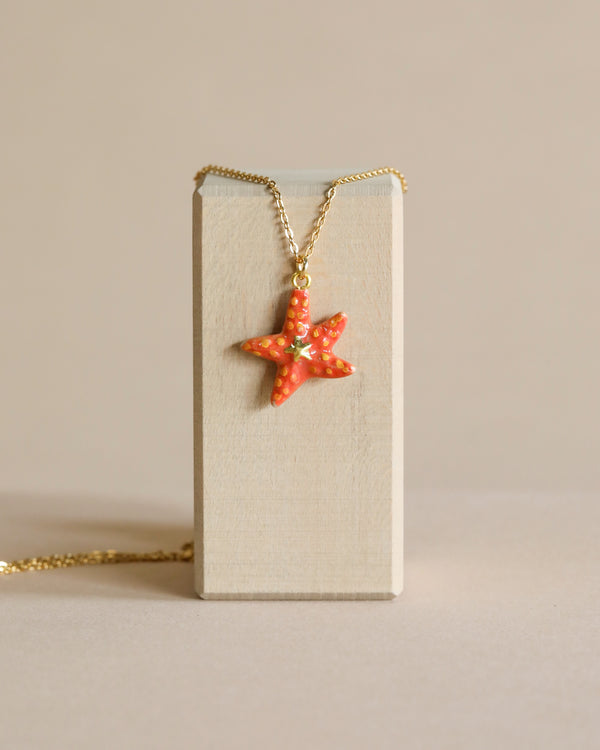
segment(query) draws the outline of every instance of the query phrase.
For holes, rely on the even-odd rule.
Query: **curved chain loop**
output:
[[[327,191],[305,248],[301,251],[296,243],[279,188],[273,179],[260,175],[215,165],[208,165],[199,170],[194,178],[197,184],[207,173],[252,183],[265,185],[272,193],[286,238],[289,250],[299,266],[303,264],[302,270],[306,271],[306,265],[312,254],[338,186],[388,174],[394,174],[400,181],[403,194],[407,191],[407,181],[402,173],[391,167],[385,167],[340,177],[333,181]]]
[[[299,289],[308,289],[311,283],[311,277],[306,271],[308,261],[313,252],[337,188],[341,185],[392,173],[400,180],[403,194],[407,189],[407,183],[402,173],[392,167],[384,167],[377,169],[340,177],[333,181],[327,191],[305,248],[301,252],[295,240],[280,191],[275,181],[268,177],[214,165],[209,165],[199,170],[195,177],[196,183],[208,173],[266,186],[272,193],[284,231],[290,251],[296,262],[297,270],[292,277],[292,284]],[[0,561],[0,576],[29,571],[94,565],[117,564],[139,562],[191,562],[194,558],[193,542],[187,542],[177,551],[166,552],[161,550],[145,553],[129,553],[112,550],[61,554],[23,559],[10,562]]]

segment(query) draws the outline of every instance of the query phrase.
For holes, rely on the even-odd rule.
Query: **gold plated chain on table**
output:
[[[195,176],[196,183],[207,173],[253,183],[265,185],[272,193],[280,218],[290,251],[297,265],[297,271],[292,277],[293,284],[299,288],[307,288],[310,284],[310,276],[306,273],[307,263],[312,254],[338,186],[387,174],[394,174],[400,181],[403,193],[407,191],[407,182],[402,173],[392,167],[385,167],[340,177],[332,181],[326,192],[311,234],[303,250],[300,249],[294,238],[280,191],[275,181],[268,177],[214,165],[209,165],[201,169]],[[162,550],[143,553],[131,553],[112,550],[59,554],[29,558],[8,562],[0,561],[0,575],[8,575],[21,572],[96,565],[111,565],[138,562],[192,562],[194,558],[193,542],[186,542],[179,550],[167,552]]]
[[[193,562],[193,542],[187,542],[177,551],[166,552],[162,550],[143,553],[133,553],[119,552],[115,550],[95,551],[84,553],[72,553],[22,559],[9,562],[0,561],[0,575],[8,575],[20,572],[45,570],[81,566],[116,564],[139,562]]]
[[[292,284],[298,288],[308,288],[310,284],[310,277],[306,272],[308,261],[312,254],[333,199],[339,186],[345,184],[389,174],[395,175],[400,181],[403,193],[407,192],[407,181],[401,172],[391,167],[385,167],[343,176],[333,180],[325,193],[325,197],[314,223],[313,229],[304,249],[300,249],[294,237],[279,188],[273,178],[215,165],[208,165],[199,170],[194,178],[197,184],[207,173],[247,182],[265,185],[272,193],[286,238],[290,252],[295,260],[297,269],[292,278]]]

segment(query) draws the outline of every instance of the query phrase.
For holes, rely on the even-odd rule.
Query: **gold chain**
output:
[[[296,279],[303,279],[308,260],[312,254],[333,199],[339,186],[345,184],[359,181],[387,174],[394,174],[400,181],[403,193],[407,192],[407,181],[402,173],[391,167],[385,167],[340,177],[332,181],[327,191],[305,248],[301,251],[296,243],[283,202],[281,193],[275,181],[269,177],[214,165],[208,165],[199,170],[194,178],[197,184],[207,173],[248,182],[265,185],[272,193],[279,215],[291,254],[294,256],[298,269],[294,275]]]
[[[208,173],[253,183],[265,185],[272,193],[290,250],[299,269],[294,275],[294,283],[305,281],[304,288],[310,285],[310,276],[305,273],[308,260],[312,254],[337,189],[341,185],[393,173],[400,181],[403,194],[407,189],[407,183],[404,175],[394,168],[386,167],[340,177],[332,181],[326,193],[305,248],[302,252],[295,241],[279,188],[273,179],[259,175],[213,165],[209,165],[201,169],[195,176],[196,183]],[[162,550],[146,553],[129,553],[112,550],[61,554],[23,559],[10,562],[0,561],[0,575],[8,575],[20,572],[44,570],[82,566],[116,564],[139,562],[192,562],[194,557],[193,542],[187,542],[177,551],[166,552]]]
[[[0,561],[0,575],[8,575],[20,572],[93,565],[117,564],[139,562],[193,562],[193,542],[187,542],[178,551],[166,552],[162,550],[145,553],[131,553],[119,552],[115,550],[95,551],[84,553],[72,553],[22,559],[9,562]]]

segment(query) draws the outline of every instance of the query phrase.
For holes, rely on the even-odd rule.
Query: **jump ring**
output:
[[[293,286],[297,289],[308,289],[311,284],[311,277],[308,273],[297,271],[292,275],[291,281]],[[305,283],[298,283],[303,282]]]

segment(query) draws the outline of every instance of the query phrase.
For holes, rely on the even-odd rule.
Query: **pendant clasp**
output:
[[[305,255],[298,255],[295,260],[297,268],[296,272],[292,275],[291,281],[293,286],[297,289],[309,289],[311,282],[311,276],[306,271],[308,263],[308,257]]]

